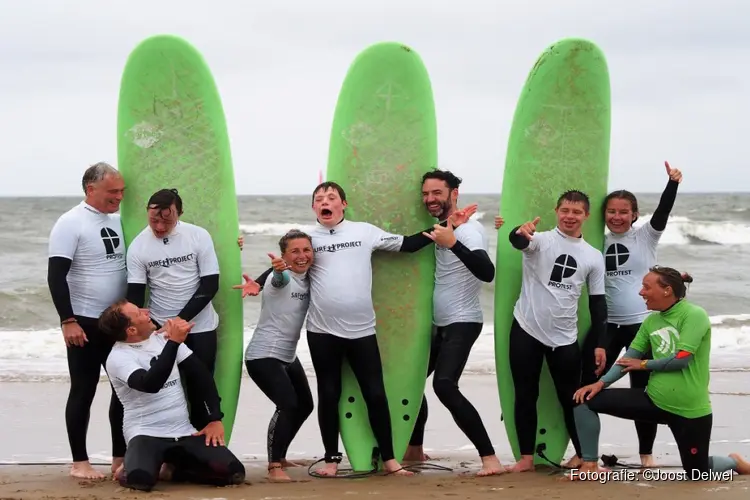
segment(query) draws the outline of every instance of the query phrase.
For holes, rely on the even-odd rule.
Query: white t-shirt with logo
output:
[[[569,345],[577,340],[578,303],[584,284],[588,285],[589,295],[601,295],[605,294],[604,275],[604,263],[602,254],[582,238],[571,238],[556,228],[549,231],[535,233],[527,248],[523,250],[522,283],[520,295],[514,309],[514,317],[527,333],[549,347],[557,347]]]
[[[620,325],[629,325],[641,323],[648,316],[649,312],[643,299],[639,294],[642,284],[642,279],[648,272],[649,268],[655,265],[657,260],[657,246],[664,231],[657,231],[647,222],[638,228],[633,228],[621,235],[608,233],[605,238],[605,250],[604,254],[606,273],[605,284],[608,308],[608,322]]]
[[[461,322],[483,323],[483,313],[480,301],[482,281],[475,277],[472,273],[452,250],[435,244],[436,263],[435,286],[433,296],[433,323],[439,327]],[[488,251],[488,243],[483,226],[477,220],[471,219],[454,230],[455,238],[471,251],[478,250]]]
[[[392,251],[399,251],[405,236],[391,234],[369,223],[344,220],[333,228],[327,228],[319,223],[311,233],[315,257],[308,274],[310,278],[310,302],[307,321],[307,330],[319,333],[327,333],[346,338],[355,339],[375,334],[376,319],[372,301],[372,254],[375,250]]]
[[[259,320],[245,353],[245,359],[250,360],[264,358],[274,358],[286,363],[292,363],[296,356],[296,350],[309,304],[309,281],[307,277],[290,271],[285,271],[290,280],[282,287],[277,287],[272,284],[273,272],[267,276],[261,296],[262,305]]]
[[[49,257],[62,257],[73,261],[67,277],[73,314],[89,318],[98,318],[104,310],[125,295],[127,282],[125,248],[121,223],[119,214],[105,214],[93,208],[84,201],[61,216],[54,225],[49,236],[48,251]]]
[[[140,435],[165,438],[174,438],[188,436],[197,431],[190,422],[187,403],[177,365],[191,355],[192,351],[184,344],[179,345],[174,366],[166,382],[157,393],[147,393],[130,388],[127,383],[129,378],[135,371],[142,369],[149,371],[153,358],[158,358],[167,342],[163,334],[152,334],[148,339],[137,343],[116,342],[106,361],[107,374],[124,408],[123,433],[127,444],[132,438]]]
[[[195,225],[180,221],[167,238],[156,238],[150,227],[146,227],[129,245],[127,257],[127,277],[128,283],[149,285],[149,302],[148,307],[152,318],[162,325],[169,319],[176,317],[193,295],[200,285],[200,277],[219,274],[219,265],[210,234],[205,229]],[[218,316],[211,302],[190,321],[195,324],[190,334],[216,330],[219,322]]]

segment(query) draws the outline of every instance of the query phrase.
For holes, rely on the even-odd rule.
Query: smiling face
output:
[[[102,180],[88,184],[86,187],[86,202],[92,207],[106,214],[116,213],[118,211],[125,192],[125,185],[122,176],[118,174],[111,174],[105,176]]]
[[[179,220],[179,215],[174,204],[167,209],[155,208],[148,208],[148,223],[154,235],[158,238],[163,238],[169,235],[176,225]]]
[[[556,209],[559,230],[570,237],[577,237],[581,236],[581,229],[583,224],[587,219],[589,215],[583,202],[563,200]]]
[[[319,222],[326,227],[333,227],[340,223],[344,216],[344,210],[347,206],[346,201],[342,199],[338,189],[333,186],[325,186],[317,189],[313,195],[313,202],[312,207]]]
[[[639,293],[646,303],[648,310],[655,311],[662,311],[668,309],[674,302],[674,295],[670,286],[663,286],[657,273],[649,272],[644,277],[642,281],[642,287]]]
[[[282,258],[290,267],[292,271],[299,274],[305,274],[313,263],[314,255],[312,245],[308,237],[303,236],[299,236],[287,240],[285,249],[282,254]]]
[[[134,304],[129,302],[121,306],[120,312],[127,317],[130,323],[126,331],[128,340],[135,342],[143,340],[149,337],[156,329],[156,327],[150,318],[149,310],[144,308],[139,308]]]
[[[638,214],[634,212],[631,201],[623,198],[612,198],[607,203],[605,211],[605,222],[609,230],[615,234],[622,234],[626,232],[630,229]]]
[[[450,189],[448,185],[445,181],[434,178],[429,178],[424,181],[422,188],[422,197],[424,205],[432,217],[442,220],[450,216],[455,208],[458,195],[458,189]]]

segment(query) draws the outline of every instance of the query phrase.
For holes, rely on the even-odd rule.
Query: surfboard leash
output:
[[[395,471],[381,473],[379,469],[379,449],[374,446],[372,456],[372,470],[357,472],[350,468],[342,469],[337,469],[337,474],[332,476],[320,474],[313,470],[314,466],[326,460],[326,457],[322,458],[311,464],[308,468],[308,474],[313,477],[324,479],[358,479],[378,475],[387,476],[395,473],[401,470],[405,470],[413,472],[418,472],[422,470],[439,470],[453,472],[452,468],[426,462],[420,462],[403,466],[399,469]],[[330,457],[333,463],[339,464],[343,458],[341,454]]]

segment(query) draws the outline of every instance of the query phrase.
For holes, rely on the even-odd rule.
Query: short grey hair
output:
[[[88,185],[102,181],[106,177],[110,175],[119,176],[121,175],[119,171],[107,163],[105,162],[98,162],[87,169],[84,173],[82,180],[82,187],[84,192],[86,194]]]

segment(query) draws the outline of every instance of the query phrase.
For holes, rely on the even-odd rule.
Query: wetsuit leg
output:
[[[480,416],[475,408],[459,390],[458,383],[473,346],[482,329],[482,323],[455,323],[438,329],[443,338],[441,348],[436,361],[433,382],[433,388],[437,397],[450,412],[457,425],[477,449],[480,457],[486,457],[496,454]]]
[[[635,426],[639,442],[639,454],[644,455],[651,455],[653,452],[653,447],[657,434],[658,424],[650,422],[639,421],[635,421]],[[630,383],[630,387],[645,390],[651,372],[643,370],[637,370],[629,373]],[[641,324],[628,325],[620,326],[618,334],[622,339],[623,348],[627,349],[634,339]],[[653,358],[650,348],[643,358],[648,359]]]
[[[411,446],[423,446],[425,427],[428,416],[428,406],[426,396],[423,396],[421,405],[409,444]],[[437,333],[437,328],[433,326],[432,332],[431,345],[428,364],[427,379],[435,371],[435,364],[439,354],[443,337]]]
[[[282,458],[286,458],[289,446],[301,427],[314,410],[314,403],[307,376],[302,365],[298,358],[296,358],[287,368],[287,373],[297,396],[297,408],[296,419],[291,428],[291,435],[289,441],[282,451]]]
[[[86,441],[91,407],[98,385],[102,369],[113,345],[98,329],[97,319],[75,316],[89,341],[82,346],[67,346],[67,358],[71,385],[65,412],[66,425],[73,462],[88,461]],[[122,433],[123,417],[122,405],[110,383],[112,391],[109,414],[114,457],[123,457],[125,452],[125,441]]]
[[[213,376],[215,369],[215,363],[217,347],[217,330],[195,333],[188,334],[184,344],[203,362]],[[191,424],[199,430],[203,429],[208,423],[206,419],[205,412],[193,411],[196,404],[202,405],[203,401],[200,394],[195,393],[194,388],[190,387],[190,383],[185,383],[185,389],[187,398],[190,409],[190,418]]]
[[[209,370],[212,375],[214,374],[217,348],[217,330],[207,332],[193,333],[188,335],[185,341],[186,346],[202,361]]]
[[[267,438],[268,458],[269,462],[280,462],[284,455],[284,451],[288,446],[297,427],[301,410],[297,393],[288,372],[288,364],[274,358],[251,359],[245,362],[248,373],[251,378],[266,396],[277,406],[269,424]]]
[[[338,451],[339,433],[339,401],[342,389],[342,365],[345,353],[347,339],[340,338],[330,334],[314,332],[307,330],[307,338],[311,360],[316,374],[318,397],[318,414],[319,426],[324,447],[326,462],[334,462],[333,457],[338,457],[342,454]]]
[[[603,390],[590,400],[575,407],[574,412],[577,434],[580,442],[583,461],[595,461],[599,459],[598,448],[600,425],[599,414],[605,414],[620,418],[634,421],[638,420],[664,424],[669,421],[670,415],[656,406],[643,390],[630,388],[609,388]]]
[[[225,446],[206,445],[205,436],[188,436],[181,438],[172,444],[164,453],[164,462],[174,465],[173,480],[177,482],[189,482],[199,484],[218,486],[236,485],[244,483],[246,472],[244,466],[232,452]]]
[[[546,358],[549,369],[563,413],[566,426],[572,443],[575,449],[577,456],[581,456],[580,443],[576,431],[575,418],[573,414],[574,401],[573,397],[575,393],[581,386],[581,354],[578,342],[574,342],[569,345],[546,350]]]
[[[536,408],[539,392],[539,384],[544,357],[546,347],[523,330],[514,318],[511,328],[509,342],[509,354],[511,371],[515,392],[515,400],[514,417],[520,455],[534,455],[537,429],[537,412]]]
[[[124,468],[119,480],[120,484],[125,487],[143,491],[151,491],[158,481],[160,469],[164,459],[164,453],[170,445],[169,439],[140,435],[130,439],[124,459]]]
[[[369,422],[379,448],[380,455],[383,462],[394,459],[391,419],[384,383],[380,353],[375,334],[364,337],[347,341],[346,350],[346,356],[359,385],[368,411]]]
[[[668,423],[677,444],[683,467],[691,479],[695,473],[695,478],[700,479],[700,473],[708,473],[711,469],[711,461],[709,455],[709,445],[712,427],[712,414],[697,418],[690,419],[671,414]]]

